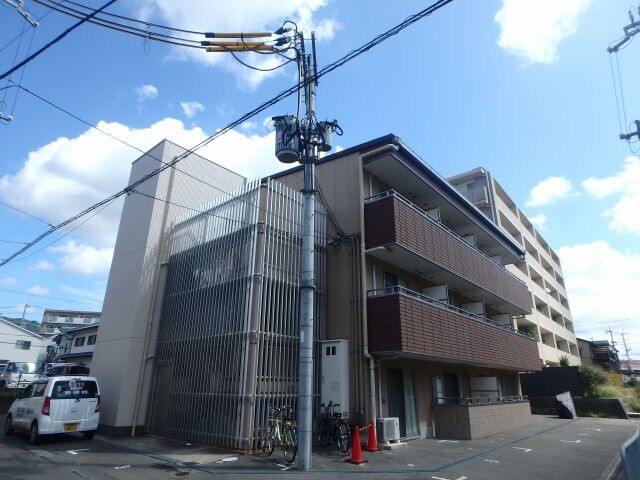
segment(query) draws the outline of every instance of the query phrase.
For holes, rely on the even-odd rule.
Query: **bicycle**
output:
[[[334,440],[340,453],[344,454],[348,452],[350,445],[350,434],[349,427],[343,419],[341,412],[335,412],[335,408],[341,405],[330,401],[328,405],[323,404],[319,405],[322,410],[320,414],[320,422],[318,428],[318,439],[321,446],[325,448]]]
[[[288,406],[283,406],[270,409],[272,416],[270,420],[272,423],[269,435],[266,442],[266,447],[268,455],[272,454],[276,447],[280,446],[283,450],[284,459],[288,463],[293,463],[297,454],[297,440],[296,425],[293,419],[293,410]],[[289,416],[285,416],[287,412],[291,412]]]

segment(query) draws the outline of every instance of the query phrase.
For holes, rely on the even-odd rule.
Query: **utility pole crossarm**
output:
[[[634,122],[636,126],[636,130],[632,132],[625,134],[620,133],[619,138],[622,140],[629,140],[635,136],[638,136],[639,140],[640,138],[640,120],[634,120]]]
[[[4,3],[13,8],[29,23],[34,27],[36,27],[39,25],[38,21],[33,19],[31,15],[24,7],[24,0],[0,0]]]

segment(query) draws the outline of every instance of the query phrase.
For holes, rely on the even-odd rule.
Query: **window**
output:
[[[85,342],[85,337],[83,336],[84,337],[79,337],[75,338],[74,345],[75,346],[77,347],[84,346]]]
[[[385,289],[398,286],[408,289],[409,285],[407,281],[401,278],[394,274],[388,272],[384,272],[383,277],[383,281]]]
[[[22,340],[17,340],[15,345],[15,349],[25,350],[29,350],[30,348],[31,343],[30,341]]]
[[[64,321],[67,323],[73,323],[73,317],[65,317]]]
[[[96,342],[96,335],[89,335],[87,341],[87,345],[94,345]]]
[[[75,398],[98,398],[98,389],[96,383],[93,381],[82,381],[71,379],[70,380],[60,381],[56,382],[51,395],[52,399]]]
[[[36,384],[35,390],[33,394],[33,397],[39,397],[43,396],[47,385],[47,382],[42,382],[44,383],[40,383]]]
[[[84,317],[83,319],[83,323],[85,324],[89,324],[93,323],[93,319],[89,317]]]
[[[36,385],[34,384],[30,384],[19,393],[17,398],[21,399],[26,398],[30,398],[32,395],[34,391]]]

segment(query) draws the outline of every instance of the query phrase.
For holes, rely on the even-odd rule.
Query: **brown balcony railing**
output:
[[[459,235],[394,191],[390,190],[369,198],[365,200],[366,249],[396,244],[418,255],[461,278],[463,278],[486,291],[528,312],[531,308],[531,296],[527,284],[475,246],[470,244]]]
[[[479,315],[475,315],[455,307],[400,287],[393,287],[388,289],[369,292],[367,301],[369,349],[372,353],[400,355],[405,353],[411,356],[421,355],[455,363],[464,363],[523,371],[540,369],[541,365],[537,345],[534,339],[505,325],[497,324]]]

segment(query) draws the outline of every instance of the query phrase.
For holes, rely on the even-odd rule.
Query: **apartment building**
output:
[[[545,365],[558,365],[561,357],[566,356],[571,365],[580,365],[581,361],[559,257],[532,223],[510,197],[489,171],[480,167],[449,178],[449,182],[503,231],[526,251],[525,259],[506,267],[525,282],[530,289],[533,308],[532,313],[515,317],[515,327],[520,331],[531,333],[538,339],[539,354]]]
[[[92,360],[99,329],[99,324],[93,324],[80,327],[60,333],[53,340],[58,346],[54,362],[69,362],[91,367]]]
[[[317,405],[330,394],[346,398],[343,414],[359,425],[377,417],[397,417],[402,438],[431,436],[473,438],[508,429],[529,419],[529,405],[521,396],[518,373],[542,368],[535,339],[514,328],[514,319],[531,314],[533,298],[525,282],[506,267],[523,262],[526,249],[477,209],[395,135],[388,135],[323,158],[315,168],[319,203],[316,213],[315,397]],[[138,429],[175,438],[243,449],[260,448],[268,431],[268,406],[287,404],[295,408],[297,388],[298,300],[301,238],[302,170],[300,166],[251,183],[209,162],[197,177],[219,182],[221,191],[207,190],[189,177],[173,183],[162,177],[147,187],[149,196],[132,195],[126,198],[105,300],[103,319],[92,370],[111,394],[102,402],[102,430],[114,434],[129,434]],[[133,164],[131,183],[155,165],[144,156]],[[188,190],[191,211],[179,215],[175,205],[185,205]],[[346,365],[335,379],[327,366]],[[139,259],[132,261],[129,252],[139,252]],[[343,355],[344,364],[330,357]],[[122,376],[125,363],[131,374]]]
[[[100,322],[101,312],[78,311],[46,309],[43,314],[41,325],[38,332],[42,335],[51,335],[83,326],[96,324]]]

